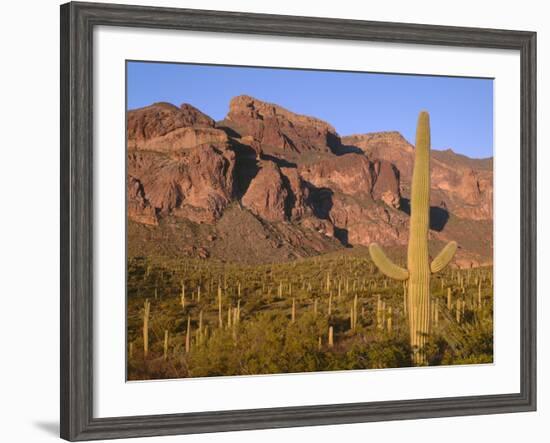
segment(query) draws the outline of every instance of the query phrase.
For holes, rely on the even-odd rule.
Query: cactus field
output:
[[[406,367],[417,365],[409,340],[407,283],[384,276],[373,263],[366,248],[359,247],[309,258],[274,264],[238,265],[214,260],[131,257],[128,263],[127,326],[127,379],[132,380],[286,373],[355,369]],[[446,365],[492,363],[493,353],[493,296],[491,267],[460,269],[451,266],[430,277],[430,335],[425,338],[424,365]],[[394,262],[404,264],[406,255],[396,250],[389,253]]]

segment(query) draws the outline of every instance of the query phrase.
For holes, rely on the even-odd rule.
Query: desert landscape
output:
[[[128,380],[282,373],[413,366],[407,321],[407,285],[382,275],[371,259],[367,246],[380,243],[394,262],[406,267],[415,148],[398,132],[378,132],[340,136],[330,123],[242,94],[231,99],[227,116],[218,122],[190,104],[157,103],[127,112],[127,229],[128,263],[127,298],[127,374]],[[430,285],[432,333],[426,347],[426,365],[446,365],[493,362],[493,292],[492,288],[493,220],[492,206],[493,180],[492,158],[475,159],[447,150],[431,150],[428,251],[433,258],[451,240],[459,245],[450,266],[432,277]]]

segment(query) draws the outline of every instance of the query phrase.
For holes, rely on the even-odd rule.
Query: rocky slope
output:
[[[162,102],[128,112],[128,181],[129,254],[136,255],[147,253],[180,254],[256,263],[282,260],[313,255],[347,247],[366,245],[373,241],[399,248],[407,243],[410,182],[415,149],[397,131],[355,135],[341,138],[330,124],[315,118],[296,114],[277,105],[263,102],[247,95],[232,98],[226,119],[217,122],[189,104],[176,106]],[[432,162],[432,241],[434,245],[451,238],[457,240],[460,246],[457,262],[462,266],[492,263],[492,161],[467,158],[449,151],[434,151]]]
[[[460,217],[477,220],[492,220],[492,159],[475,160],[455,153],[450,149],[446,151],[433,151],[431,162],[432,199],[432,205],[441,207]],[[360,148],[367,156],[386,160],[394,164],[400,171],[401,184],[405,194],[408,195],[414,160],[414,148],[398,132],[383,132],[377,133],[348,136],[343,138],[343,144]]]

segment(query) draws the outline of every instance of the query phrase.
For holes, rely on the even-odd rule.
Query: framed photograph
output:
[[[61,6],[61,437],[70,441],[530,411],[536,409],[536,56],[536,34],[531,32],[103,4],[69,3]]]

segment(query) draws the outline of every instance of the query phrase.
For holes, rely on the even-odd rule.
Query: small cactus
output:
[[[199,313],[199,322],[198,331],[199,343],[203,342],[202,341],[203,327],[203,313],[202,308]]]
[[[407,286],[404,281],[403,284],[403,301],[404,311],[405,317],[407,314],[407,308],[408,304],[407,299]]]
[[[150,303],[148,299],[146,299],[144,303],[143,327],[143,340],[144,354],[144,358],[147,358],[148,354],[149,344],[149,323],[150,307]]]
[[[383,312],[383,303],[381,299],[380,295],[377,295],[376,316],[377,322],[376,320],[377,328],[379,329],[383,329],[384,325]]]
[[[478,304],[478,308],[481,309],[482,305],[482,296],[481,283],[481,279],[479,280],[478,289],[478,301],[477,299]]]
[[[387,310],[387,316],[388,316],[386,324],[387,324],[387,328],[388,334],[391,334],[393,330],[393,315],[392,308],[390,305]]]
[[[187,327],[185,343],[185,352],[188,353],[190,352],[191,340],[191,319],[189,315],[188,314],[187,321]]]
[[[354,297],[352,309],[353,314],[352,329],[354,329],[355,330],[357,326],[357,293]]]
[[[222,287],[218,286],[218,318],[219,328],[223,328],[222,308],[222,295],[221,288]]]

